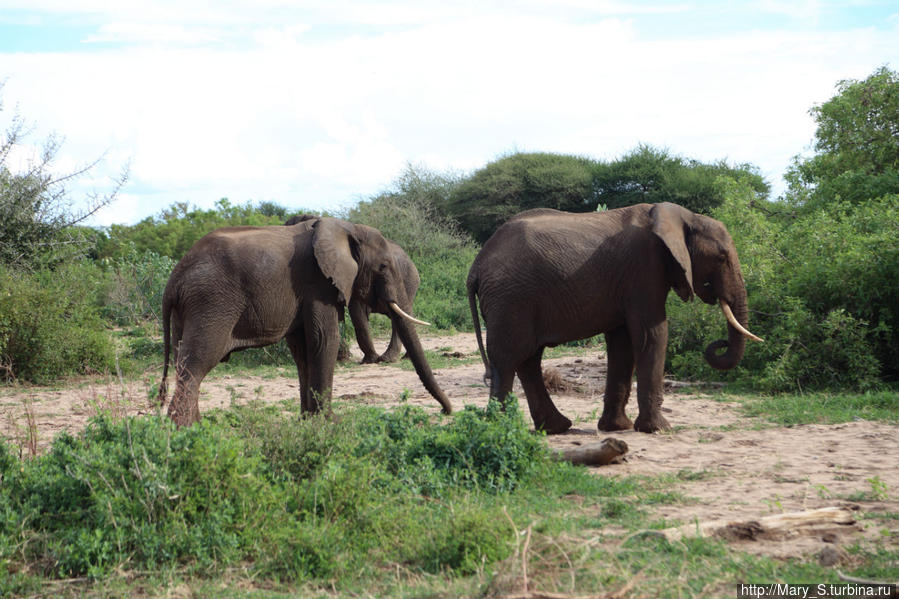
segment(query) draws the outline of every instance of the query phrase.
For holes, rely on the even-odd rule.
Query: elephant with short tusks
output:
[[[227,360],[233,351],[269,345],[284,338],[298,369],[302,412],[315,414],[330,397],[339,343],[338,325],[346,304],[355,295],[368,297],[373,307],[388,313],[425,388],[438,400],[444,413],[452,413],[451,403],[432,374],[413,324],[422,324],[400,306],[412,306],[390,245],[377,229],[332,218],[323,218],[290,226],[230,227],[219,229],[200,239],[174,268],[163,295],[164,368],[159,393],[160,403],[165,403],[170,348],[174,350],[176,386],[167,412],[179,427],[199,420],[198,394],[201,381],[218,362]]]
[[[376,352],[369,324],[370,313],[375,312],[390,316],[389,311],[384,311],[384,306],[378,304],[375,297],[370,294],[370,289],[359,287],[354,288],[354,295],[350,299],[348,308],[355,332],[357,342],[363,353],[362,363],[391,363],[397,361],[403,346],[396,328],[392,327],[391,337],[388,346],[381,355]],[[412,260],[399,245],[387,239],[389,252],[395,261],[400,278],[406,291],[407,304],[400,304],[401,309],[412,315],[412,306],[420,284],[420,276]],[[311,223],[321,218],[314,215],[305,214],[293,216],[284,225],[291,226],[303,222]]]
[[[670,203],[636,205],[598,213],[575,214],[540,208],[519,214],[502,225],[484,245],[470,269],[467,286],[478,345],[487,370],[491,396],[506,401],[516,373],[522,384],[535,426],[551,434],[566,432],[572,424],[554,405],[543,382],[541,364],[544,348],[605,333],[608,367],[603,412],[597,427],[602,431],[633,429],[649,433],[670,428],[661,413],[664,366],[668,329],[664,302],[671,287],[686,302],[695,294],[707,304],[719,303],[728,323],[729,339],[712,342],[706,349],[705,358],[712,367],[724,370],[736,367],[743,355],[747,337],[762,341],[747,330],[748,312],[745,287],[734,242],[721,222]],[[633,424],[625,412],[635,369],[639,413]],[[485,352],[478,315],[478,297],[487,333]]]

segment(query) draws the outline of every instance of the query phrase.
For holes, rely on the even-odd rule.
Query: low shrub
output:
[[[100,316],[98,291],[102,277],[102,272],[91,264],[72,264],[52,271],[22,272],[0,267],[0,378],[43,383],[65,375],[110,371],[115,368],[115,354],[114,345]]]
[[[25,570],[51,578],[87,577],[99,580],[120,569],[152,570],[176,568],[204,577],[243,562],[259,575],[284,581],[355,579],[365,571],[395,562],[426,572],[467,574],[509,555],[513,547],[497,496],[509,494],[559,465],[550,461],[543,440],[529,432],[519,411],[492,404],[485,409],[469,407],[444,424],[435,425],[422,409],[408,406],[391,413],[366,407],[336,414],[331,421],[318,417],[300,419],[296,404],[252,405],[210,413],[200,424],[180,429],[160,415],[115,420],[106,415],[95,418],[79,435],[60,434],[48,454],[20,462],[4,447],[0,449],[0,559],[8,571]]]

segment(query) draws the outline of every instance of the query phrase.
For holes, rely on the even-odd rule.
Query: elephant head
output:
[[[654,205],[649,212],[653,231],[668,249],[672,258],[669,273],[671,285],[683,301],[689,301],[694,293],[706,304],[719,304],[728,323],[728,340],[716,340],[705,349],[705,358],[712,367],[721,370],[733,369],[742,359],[747,337],[757,341],[763,341],[747,330],[748,322],[747,296],[736,249],[732,239],[722,223],[714,219],[691,212],[676,204],[663,203]],[[721,348],[727,348],[723,354],[715,353]]]
[[[418,375],[425,387],[441,405],[444,413],[449,414],[452,410],[449,400],[438,384],[425,358],[424,351],[415,329],[414,324],[428,324],[409,315],[401,306],[411,306],[412,302],[407,293],[403,274],[388,240],[375,228],[331,218],[321,218],[312,222],[314,230],[313,247],[316,260],[322,272],[332,283],[337,290],[340,303],[347,305],[351,297],[366,297],[375,310],[389,315],[393,326],[405,347]]]

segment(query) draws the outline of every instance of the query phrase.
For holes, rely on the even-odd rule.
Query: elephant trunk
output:
[[[736,367],[743,357],[748,336],[757,340],[762,341],[746,329],[748,322],[748,310],[745,291],[741,289],[742,293],[732,305],[722,299],[718,300],[728,321],[728,340],[716,340],[705,349],[705,358],[709,365],[718,370],[728,370]],[[718,355],[716,351],[722,348],[726,348],[725,353]]]
[[[452,406],[447,396],[438,384],[434,375],[425,357],[424,351],[413,325],[407,318],[392,311],[390,315],[394,331],[399,334],[400,339],[405,347],[408,355],[414,366],[417,374],[427,390],[441,404],[443,413],[452,414]]]

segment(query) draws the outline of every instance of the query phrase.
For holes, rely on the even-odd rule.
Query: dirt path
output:
[[[866,537],[888,535],[899,544],[899,520],[873,518],[879,512],[899,513],[899,426],[862,421],[833,425],[777,427],[741,415],[736,405],[701,393],[667,392],[663,411],[675,430],[664,434],[649,435],[630,431],[610,435],[625,441],[630,449],[626,462],[593,469],[600,476],[673,474],[672,489],[690,499],[670,505],[659,505],[651,518],[688,523],[728,518],[748,520],[777,513],[849,504],[859,507],[858,524],[786,539],[738,542],[741,550],[777,556],[815,555],[828,546],[840,560],[851,560],[844,548]],[[93,380],[61,389],[25,388],[0,390],[0,434],[19,445],[28,444],[27,408],[33,414],[38,447],[45,447],[59,430],[79,430],[100,409],[118,414],[153,411],[147,390],[157,380],[122,383],[116,380]],[[559,448],[602,439],[596,431],[604,383],[605,362],[595,349],[580,356],[544,360],[544,367],[558,368],[569,389],[553,393],[559,409],[576,423],[570,433],[547,438],[551,446]],[[437,414],[440,406],[423,388],[414,372],[387,365],[354,366],[335,372],[335,401],[395,406],[405,391],[409,401]],[[297,396],[295,372],[286,368],[275,377],[214,375],[202,383],[201,411],[258,398],[272,402]],[[484,405],[488,396],[482,381],[483,367],[480,362],[434,371],[456,410],[467,404]],[[477,356],[473,334],[424,338],[425,348],[455,356]],[[636,406],[632,399],[628,412],[633,419]],[[522,395],[522,411],[528,412]]]

